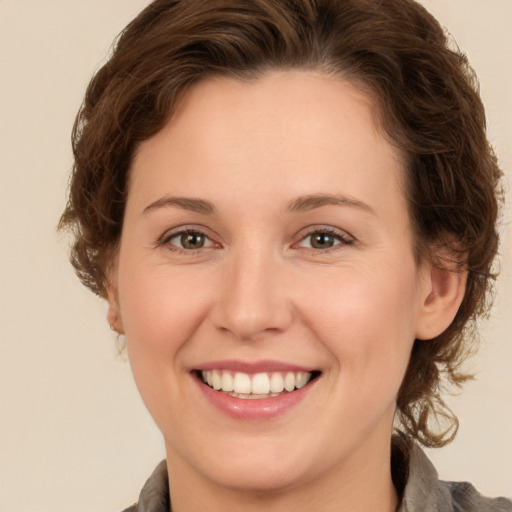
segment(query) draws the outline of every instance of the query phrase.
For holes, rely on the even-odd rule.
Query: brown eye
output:
[[[353,238],[349,237],[345,232],[326,228],[311,231],[299,242],[298,247],[320,251],[325,251],[338,246],[343,246],[352,245],[354,242]]]
[[[334,236],[327,233],[315,233],[310,235],[310,239],[311,247],[318,249],[325,249],[333,247],[337,242]]]
[[[180,245],[185,249],[193,250],[203,248],[205,244],[205,236],[200,233],[190,232],[186,232],[181,234],[180,239]]]
[[[193,251],[215,247],[216,245],[206,234],[200,231],[186,229],[163,237],[161,243],[163,245],[167,246],[170,250]]]

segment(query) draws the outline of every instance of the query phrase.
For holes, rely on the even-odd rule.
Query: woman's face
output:
[[[254,81],[243,82],[225,78],[210,79],[194,87],[183,100],[174,116],[158,134],[141,144],[133,162],[120,249],[110,277],[110,314],[124,331],[133,374],[145,404],[164,435],[170,470],[231,488],[279,489],[342,473],[387,456],[397,393],[407,366],[413,342],[422,322],[422,307],[430,291],[429,270],[414,261],[408,207],[401,188],[403,171],[398,154],[375,127],[372,102],[349,83],[304,71],[273,72]]]

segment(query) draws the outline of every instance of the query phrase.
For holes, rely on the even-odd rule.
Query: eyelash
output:
[[[342,231],[333,228],[325,227],[321,227],[317,228],[314,228],[308,231],[300,240],[295,246],[299,246],[306,240],[311,238],[316,235],[326,235],[334,239],[339,242],[328,248],[320,249],[309,247],[303,247],[307,250],[312,251],[316,253],[328,253],[336,249],[340,246],[348,246],[354,244],[354,239],[346,233]]]
[[[197,253],[203,249],[214,248],[221,248],[220,244],[215,242],[203,231],[199,229],[185,228],[178,231],[168,232],[163,235],[157,242],[157,246],[165,246],[172,251],[181,254],[192,255]],[[174,239],[185,235],[190,235],[204,237],[205,240],[212,243],[207,247],[203,247],[196,249],[187,249],[176,245],[170,242]]]
[[[179,254],[193,255],[204,249],[217,248],[222,248],[221,244],[213,241],[205,232],[200,229],[186,228],[178,231],[168,232],[163,235],[157,242],[157,246],[165,246],[170,250]],[[311,229],[296,243],[291,247],[299,247],[315,253],[328,253],[334,250],[339,246],[346,246],[353,245],[355,240],[344,232],[333,228],[323,227]],[[189,249],[177,246],[170,241],[174,239],[185,235],[190,235],[203,237],[211,243],[206,247],[201,247],[197,249]],[[333,246],[321,249],[312,247],[307,247],[301,246],[302,243],[315,235],[327,235],[337,241]]]

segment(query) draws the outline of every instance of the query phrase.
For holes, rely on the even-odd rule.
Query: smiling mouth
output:
[[[202,382],[211,388],[232,397],[243,399],[259,399],[272,398],[293,392],[304,387],[310,383],[321,374],[319,371],[307,372],[300,371],[294,372],[276,372],[249,374],[242,372],[234,372],[226,370],[215,370],[210,370],[196,371]]]

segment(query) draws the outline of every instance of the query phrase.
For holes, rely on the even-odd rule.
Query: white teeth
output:
[[[233,378],[230,372],[229,372],[224,371],[222,375],[221,383],[221,387],[223,391],[229,392],[234,390],[234,383]]]
[[[218,371],[217,370],[213,370],[212,373],[212,387],[216,390],[220,390],[221,388],[221,377]]]
[[[294,390],[295,386],[295,377],[294,373],[288,372],[290,373],[287,373],[285,378],[284,381],[284,386],[285,390],[290,392]]]
[[[281,373],[276,372],[272,374],[270,381],[270,391],[274,393],[281,393],[284,389],[284,381],[283,377]]]
[[[310,376],[311,375],[305,372],[297,372],[295,380],[296,380],[295,385],[296,388],[299,389],[305,385],[306,385],[309,380]]]
[[[252,390],[251,378],[248,374],[237,372],[234,377],[233,387],[233,391],[237,393],[241,393],[250,394]]]
[[[240,398],[248,399],[273,397],[277,396],[285,390],[289,392],[302,388],[311,380],[312,374],[309,372],[287,372],[284,374],[280,372],[263,373],[259,373],[251,375],[241,372],[237,372],[233,375],[231,371],[215,370],[207,370],[201,372],[203,381],[215,390],[226,392],[233,396]]]
[[[270,379],[266,373],[260,373],[253,376],[252,381],[252,394],[268,394],[270,391]]]
[[[241,394],[235,393],[233,392],[228,395],[236,398],[253,400],[254,399],[273,398],[280,395],[278,394],[280,393],[270,393],[262,395],[254,394]]]

